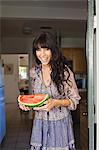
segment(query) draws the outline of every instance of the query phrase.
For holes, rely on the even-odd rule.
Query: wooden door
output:
[[[70,48],[62,48],[61,50],[64,55],[65,56],[67,60],[73,60],[73,55],[72,50],[74,49]]]
[[[85,56],[84,49],[80,48],[81,49],[77,49],[73,50],[73,71],[76,73],[86,73],[86,61]]]

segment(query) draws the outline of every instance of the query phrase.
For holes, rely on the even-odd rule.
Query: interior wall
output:
[[[19,4],[18,6],[3,5],[2,8],[2,17],[6,17],[19,18],[39,18],[37,19],[41,18],[46,19],[44,18],[49,19],[47,18],[52,19],[69,19],[78,20],[82,18],[82,19],[86,20],[87,14],[86,8],[81,9],[76,7],[76,9],[74,8],[67,8],[63,7],[59,8],[54,6],[50,7],[46,6],[48,7],[36,7],[32,5],[33,6],[27,6],[29,5],[25,6],[24,3],[24,1],[22,6],[21,4],[19,8]]]
[[[2,54],[20,54],[24,53],[22,54],[28,53],[29,53],[29,52],[32,48],[32,46],[33,38],[29,38],[23,37],[25,38],[15,37],[6,37],[2,38]]]
[[[26,66],[24,67],[28,66],[29,62],[28,61],[28,55],[26,54],[21,54],[19,55],[18,56],[19,62],[19,66]]]
[[[33,38],[31,37],[32,38],[28,37],[30,38],[26,37],[28,38],[24,37],[26,38],[12,37],[6,37],[2,38],[2,54],[8,54],[6,53],[11,54],[16,54],[20,53],[18,54],[22,53],[20,54],[24,53],[22,54],[26,53],[29,53],[32,48]],[[81,47],[79,48],[85,47],[85,39],[83,38],[62,38],[61,47],[66,47],[64,48],[69,47]]]
[[[65,47],[70,48],[68,47],[75,48],[73,47],[80,48],[84,48],[85,46],[85,38],[77,38],[73,37],[75,38],[62,38],[61,43],[61,47],[63,48],[67,48]]]
[[[18,82],[18,55],[14,54],[16,55],[10,54],[8,55],[6,54],[2,55],[1,56],[2,61],[3,59],[4,67],[4,75],[5,91],[5,102],[8,103],[16,103],[18,95],[19,95]],[[8,67],[11,66],[11,68]]]

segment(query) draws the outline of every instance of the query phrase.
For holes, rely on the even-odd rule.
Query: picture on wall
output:
[[[13,64],[4,64],[4,74],[13,74]]]

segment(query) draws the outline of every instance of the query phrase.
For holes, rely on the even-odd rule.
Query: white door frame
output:
[[[96,138],[97,146],[96,144],[96,149],[98,150],[99,148],[99,141],[98,143],[99,139],[99,0],[95,0],[96,4],[96,65],[97,63],[96,68],[96,78],[97,82],[96,87],[96,115],[97,113],[96,119],[96,123],[97,125],[96,128],[97,126],[96,131],[96,136],[97,134]]]
[[[93,41],[94,29],[94,25],[93,27],[94,21],[94,5],[93,0],[88,0],[88,13],[87,28],[86,46],[87,62],[87,66],[88,82],[88,121],[89,137],[89,150],[94,150],[94,70],[93,72],[94,68],[94,60],[93,62],[94,54],[93,56],[94,52],[94,48],[93,45],[94,39]]]

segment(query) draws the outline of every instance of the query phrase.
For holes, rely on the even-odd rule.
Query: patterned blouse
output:
[[[69,69],[70,75],[70,79],[68,80],[72,81],[72,86],[70,86],[66,83],[64,81],[64,85],[65,95],[61,95],[59,94],[57,89],[54,83],[52,81],[48,87],[45,86],[42,78],[41,67],[42,66],[37,66],[33,68],[30,71],[31,82],[32,88],[32,92],[36,94],[39,93],[43,93],[47,94],[46,93],[50,95],[53,99],[69,99],[71,101],[71,105],[68,107],[61,107],[60,109],[58,108],[54,108],[54,109],[50,111],[49,119],[53,120],[53,119],[57,120],[58,119],[64,118],[64,115],[67,115],[69,110],[75,110],[77,108],[77,104],[79,104],[80,97],[78,91],[74,78],[73,72],[70,70]],[[41,110],[41,113],[39,113],[38,112],[37,117],[44,117],[44,119],[46,119],[46,115]],[[60,111],[61,108],[61,113],[59,113]]]
[[[56,107],[50,110],[49,113],[45,111],[39,110],[40,111],[35,111],[35,116],[32,134],[31,139],[31,150],[46,150],[44,149],[51,150],[67,150],[71,149],[73,150],[74,144],[74,140],[72,128],[72,123],[71,119],[70,110],[74,110],[77,108],[77,104],[79,104],[80,97],[78,91],[74,78],[73,72],[69,69],[70,75],[70,76],[69,80],[72,81],[72,86],[69,86],[64,80],[64,90],[65,94],[61,95],[59,93],[56,86],[52,81],[49,86],[46,87],[43,81],[42,75],[41,66],[36,66],[30,70],[30,74],[31,80],[32,90],[34,94],[41,93],[49,94],[53,99],[60,99],[58,100],[64,99],[68,99],[71,101],[71,105],[67,107],[63,106],[59,107]],[[57,130],[62,133],[58,133],[62,135],[61,138],[59,136],[57,132]],[[49,139],[45,144],[44,140],[43,142],[44,138],[46,139],[50,138]],[[46,136],[48,136],[47,131],[49,132],[49,137]],[[43,137],[41,136],[42,134],[43,131]],[[50,121],[50,126],[48,125],[49,123]],[[67,75],[66,73],[65,71],[65,75]],[[45,126],[45,127],[42,126],[46,125]],[[69,133],[66,132],[70,131],[69,132]],[[43,130],[44,127],[44,132]]]

